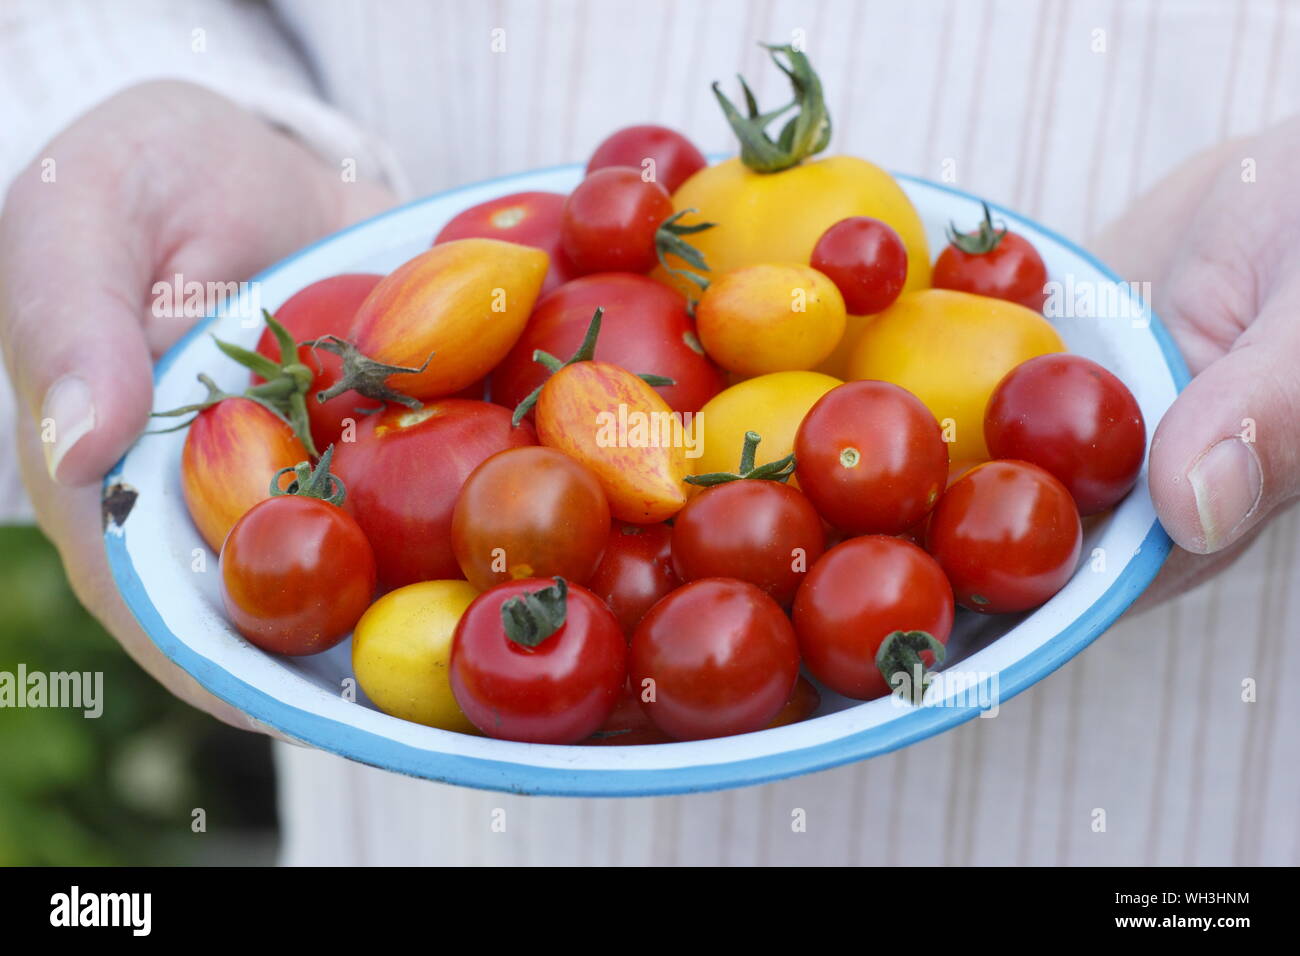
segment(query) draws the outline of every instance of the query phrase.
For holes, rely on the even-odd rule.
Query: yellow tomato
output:
[[[676,211],[694,208],[700,215],[688,215],[683,222],[708,221],[717,225],[688,239],[703,255],[713,275],[721,275],[738,268],[772,262],[809,263],[814,244],[829,227],[846,217],[867,216],[884,221],[898,233],[908,252],[908,273],[904,291],[928,287],[931,269],[923,224],[907,196],[889,173],[866,160],[846,155],[806,161],[776,173],[753,172],[736,157],[701,170],[685,182],[672,197]],[[698,291],[683,280],[665,275],[661,270],[655,274],[691,295]]]
[[[395,717],[446,730],[472,734],[479,733],[463,714],[452,693],[449,676],[449,663],[455,629],[466,608],[479,593],[464,580],[425,581],[394,590],[380,598],[365,612],[354,630],[352,649],[353,669],[360,687],[381,710]]]
[[[746,431],[758,432],[762,440],[758,447],[755,463],[759,465],[780,459],[792,453],[796,432],[808,410],[827,392],[843,382],[830,376],[808,371],[786,371],[752,378],[732,386],[712,398],[699,413],[701,424],[700,456],[691,460],[694,474],[737,471]]]
[[[1037,312],[1007,301],[955,291],[933,289],[904,294],[888,309],[867,321],[850,359],[850,378],[886,380],[906,388],[922,400],[944,427],[952,461],[989,458],[983,435],[984,410],[994,388],[1006,373],[1026,359],[1042,354],[1066,351],[1066,346],[1052,325]]]
[[[763,264],[735,270],[716,279],[701,296],[696,310],[697,334],[708,355],[724,368],[745,375],[760,375],[774,372],[809,369],[826,359],[840,340],[845,327],[845,306],[840,292],[829,278],[809,266],[794,264]]]

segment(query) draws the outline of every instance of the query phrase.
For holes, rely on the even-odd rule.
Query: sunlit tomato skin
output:
[[[479,592],[466,581],[424,581],[394,590],[376,600],[357,621],[352,640],[352,666],[359,686],[380,710],[393,716],[445,730],[473,734],[478,732],[464,715],[451,692],[449,672],[452,642],[458,621]]]
[[[377,274],[344,274],[330,277],[308,285],[285,301],[274,313],[276,320],[287,329],[298,342],[308,342],[329,335],[347,338],[359,306],[383,277]],[[349,391],[321,403],[315,396],[336,383],[342,370],[342,358],[325,350],[303,346],[298,349],[298,360],[312,370],[314,377],[305,396],[310,428],[315,445],[321,451],[339,441],[346,420],[359,421],[363,413],[360,409],[374,411],[382,404]],[[263,330],[255,351],[278,363],[280,359],[279,347],[270,328]],[[263,381],[259,376],[252,375],[254,385]]]
[[[845,303],[834,283],[819,271],[800,264],[761,264],[727,272],[713,280],[701,296],[695,312],[700,340],[707,354],[723,367],[745,376],[814,368],[832,353],[845,330]]]
[[[598,169],[614,166],[632,167],[645,174],[652,174],[653,181],[659,182],[670,194],[695,173],[707,165],[707,160],[695,145],[681,133],[663,126],[644,124],[620,129],[602,141],[593,153],[586,167],[587,175]]]
[[[416,412],[397,405],[364,420],[358,428],[355,442],[337,445],[332,469],[348,489],[344,508],[353,514],[374,546],[381,586],[386,590],[423,580],[458,579],[462,575],[452,545],[452,520],[454,505],[467,476],[486,458],[504,449],[535,444],[535,434],[527,422],[512,428],[509,412],[495,404],[462,399],[447,399],[429,403]]]
[[[955,290],[1013,302],[1040,313],[1046,300],[1045,286],[1048,280],[1046,267],[1040,255],[1030,242],[1018,234],[1008,231],[991,251],[979,254],[967,253],[950,244],[941,252],[934,266],[932,284],[934,288]]]
[[[757,585],[781,605],[788,605],[809,569],[823,552],[825,539],[821,519],[807,498],[798,490],[777,481],[758,479],[735,480],[707,488],[691,499],[674,520],[672,535],[673,566],[683,582],[713,577],[730,577]]]
[[[897,233],[889,225],[864,215],[840,220],[823,233],[812,251],[811,265],[833,281],[841,293],[847,310],[854,315],[869,315],[883,310],[894,302],[905,286],[907,274],[907,251]]]
[[[676,588],[681,583],[673,567],[671,550],[672,528],[664,524],[634,525],[617,521],[612,528],[599,564],[587,584],[588,588],[605,602],[614,613],[629,640],[645,613],[660,599]]]
[[[563,212],[561,230],[562,247],[574,269],[580,274],[600,272],[648,272],[658,262],[655,241],[656,230],[673,212],[672,199],[661,184],[644,180],[640,170],[627,167],[606,167],[589,174],[568,197]]]
[[[453,546],[460,568],[469,582],[480,591],[514,579],[562,577],[571,583],[586,583],[598,565],[610,531],[610,511],[599,482],[586,467],[554,449],[530,446],[501,451],[482,462],[467,478],[456,501],[452,523]]]
[[[1028,610],[1045,602],[1068,582],[1078,563],[1082,539],[1080,518],[1067,488],[1044,470],[1026,462],[998,460],[985,463],[965,473],[945,492],[931,515],[925,545],[947,575],[959,604],[982,613],[1008,613]]]
[[[722,371],[704,354],[683,295],[645,276],[628,273],[602,273],[573,280],[539,300],[519,341],[492,374],[492,400],[512,409],[548,377],[546,369],[532,359],[536,348],[565,359],[574,353],[581,343],[597,307],[603,308],[602,329],[594,357],[637,374],[648,373],[665,376],[676,384],[654,387],[673,410],[695,412],[724,387]]]
[[[181,487],[190,516],[208,546],[219,553],[229,531],[254,505],[270,497],[270,481],[277,472],[309,459],[307,452],[288,425],[262,405],[245,398],[231,396],[200,412],[188,429],[181,457]]]
[[[552,586],[552,580],[526,579],[496,586],[475,599],[458,623],[451,658],[451,684],[455,698],[467,717],[487,735],[501,739],[550,744],[575,744],[597,731],[612,712],[625,688],[627,644],[611,611],[596,597],[579,585],[569,585],[565,623],[536,647],[528,648],[511,640],[503,630],[501,607],[509,599]]]
[[[883,381],[856,381],[839,386],[822,397],[802,421],[794,444],[800,486],[819,514],[835,527],[851,534],[900,534],[921,520],[938,499],[945,486],[949,464],[948,449],[938,422],[922,402],[904,389]]]
[[[540,394],[534,411],[539,442],[569,455],[589,468],[603,487],[613,518],[636,524],[661,523],[681,509],[690,490],[684,479],[689,472],[680,420],[652,388],[630,372],[603,362],[587,361],[571,364],[552,375]]]
[[[755,585],[733,579],[713,578],[691,582],[656,603],[638,627],[632,641],[629,671],[633,693],[638,694],[643,709],[658,728],[678,740],[702,739],[758,731],[768,726],[789,699],[798,676],[798,645],[791,623],[773,599]]]
[[[421,400],[450,396],[485,377],[508,352],[521,333],[542,286],[550,262],[546,253],[536,248],[492,239],[468,238],[441,243],[401,265],[378,284],[360,307],[353,324],[351,340],[366,357],[388,364],[419,369],[433,353],[425,371],[390,376],[387,384],[405,394]]]
[[[434,244],[468,238],[494,239],[532,247],[546,252],[551,260],[540,294],[545,294],[572,278],[574,274],[560,246],[560,222],[566,195],[558,193],[530,191],[512,194],[485,201],[458,214],[447,223],[435,238]]]
[[[1136,400],[1121,380],[1097,363],[1077,355],[1045,355],[1024,362],[1011,371],[995,389],[985,414],[985,440],[993,457],[1024,460],[1042,467],[1067,486],[1082,516],[1096,514],[1118,503],[1136,483],[1145,456],[1146,438],[1144,419]]]
[[[908,390],[924,402],[941,425],[951,419],[950,454],[953,459],[988,460],[983,431],[984,412],[993,389],[1012,368],[1035,355],[1067,351],[1063,339],[1042,315],[1013,303],[951,290],[928,289],[916,292],[904,292],[892,306],[869,319],[855,343],[848,368],[851,378],[890,381]]]
[[[259,503],[240,519],[225,541],[220,560],[223,605],[234,627],[251,642],[266,651],[293,656],[314,654],[331,648],[346,637],[368,606],[375,591],[376,573],[373,550],[357,523],[342,509],[321,499],[284,494]]]
[[[896,631],[924,631],[946,645],[954,617],[953,592],[941,568],[926,552],[910,542],[886,536],[874,535],[850,539],[829,550],[810,572],[795,599],[792,616],[804,663],[824,685],[845,696],[866,701],[888,695],[892,689],[877,668],[876,655],[884,639]],[[933,655],[928,650],[920,655],[927,666],[933,664]]]

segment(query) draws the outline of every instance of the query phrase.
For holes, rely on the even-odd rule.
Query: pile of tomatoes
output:
[[[193,407],[181,463],[182,490],[198,531],[220,556],[222,599],[233,626],[257,647],[286,656],[319,653],[351,636],[355,678],[373,704],[393,716],[449,730],[538,743],[649,743],[746,733],[812,716],[822,687],[863,701],[891,694],[941,661],[958,606],[983,614],[1023,612],[1049,600],[1076,570],[1084,517],[1111,508],[1136,482],[1146,444],[1142,415],[1125,385],[1098,364],[1071,354],[1040,312],[1046,268],[1030,243],[986,218],[973,233],[954,232],[932,269],[917,213],[889,174],[856,157],[812,158],[825,147],[830,123],[806,55],[774,46],[772,56],[794,81],[798,114],[776,139],[754,107],[747,116],[716,94],[742,144],[741,157],[711,167],[684,136],[660,127],[628,127],[603,142],[572,194],[522,193],[490,201],[455,216],[426,250],[387,275],[336,275],[303,288],[276,311],[255,351],[220,343],[253,377],[240,396],[216,390]]]

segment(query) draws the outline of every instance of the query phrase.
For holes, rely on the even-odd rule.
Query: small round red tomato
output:
[[[1066,486],[1043,469],[1027,462],[999,460],[978,465],[955,481],[932,511],[925,545],[946,573],[959,604],[984,613],[1006,613],[1027,610],[1045,602],[1065,585],[1075,570],[1081,549],[1082,535],[1080,518]]]
[[[627,644],[611,611],[588,590],[558,578],[553,582],[542,579],[527,579],[504,583],[484,592],[465,610],[454,635],[450,666],[452,693],[467,718],[489,737],[537,743],[575,744],[597,731],[613,711],[625,687]]]
[[[1039,253],[1029,241],[1019,234],[994,226],[989,208],[985,203],[983,221],[975,232],[963,234],[957,232],[955,226],[949,230],[949,243],[936,260],[931,282],[934,288],[954,290],[1011,301],[1041,313],[1046,297],[1047,269]]]
[[[672,743],[672,739],[654,726],[642,709],[638,699],[629,688],[625,688],[614,710],[594,735],[582,742],[588,745],[599,746],[634,746],[638,745]]]
[[[711,486],[690,500],[674,519],[672,535],[673,566],[682,581],[724,576],[746,581],[760,587],[781,605],[789,604],[808,570],[823,553],[825,540],[822,522],[812,504],[800,491],[776,480],[742,479]]]
[[[828,276],[841,292],[848,312],[854,315],[869,315],[882,311],[895,301],[904,287],[907,274],[907,252],[902,240],[890,226],[874,218],[859,216],[841,220],[830,227],[819,239],[812,252],[811,266]]]
[[[693,174],[707,165],[706,157],[684,135],[666,127],[655,125],[635,125],[617,131],[605,139],[592,154],[586,169],[588,175],[599,169],[614,166],[633,167],[650,176],[651,180],[661,183],[667,192],[672,193]]]
[[[520,339],[494,371],[491,380],[492,400],[512,409],[549,376],[547,370],[532,358],[538,348],[564,360],[580,346],[596,307],[603,308],[602,331],[595,350],[596,359],[636,373],[653,373],[673,380],[674,384],[654,387],[673,410],[696,412],[725,386],[722,373],[705,354],[696,334],[696,327],[687,310],[687,301],[680,293],[648,277],[630,273],[602,273],[570,281],[538,302]]]
[[[1145,456],[1146,436],[1143,416],[1133,395],[1117,377],[1097,363],[1077,355],[1055,354],[1032,358],[1010,371],[992,393],[985,415],[984,434],[990,453],[996,458],[1020,459],[1040,466],[1062,482],[1071,493],[1082,516],[1102,512],[1122,499],[1136,482]]]
[[[915,524],[931,509],[944,488],[948,470],[948,449],[936,418],[921,401],[905,389],[887,382],[863,380],[843,384],[826,393],[808,412],[798,430],[794,446],[799,484],[820,515],[834,526],[851,534],[900,534]]]
[[[237,522],[227,538],[220,554],[222,600],[231,623],[251,642],[264,650],[287,655],[310,655],[329,649],[345,638],[372,601],[376,583],[376,566],[372,548],[358,524],[334,501],[302,494],[279,494],[256,505]],[[308,466],[299,466],[301,483]],[[329,464],[323,459],[326,475]]]
[[[798,677],[799,655],[794,629],[780,607],[759,587],[739,580],[715,578],[696,581],[676,590],[656,604],[639,624],[632,642],[629,671],[632,692],[638,695],[643,709],[658,728],[678,740],[699,739],[751,732],[765,728],[788,702]]]
[[[586,583],[598,565],[610,531],[610,511],[599,482],[585,466],[555,450],[535,445],[504,450],[483,461],[467,478],[456,502],[452,520],[452,542],[458,563],[468,582],[481,591],[511,579],[562,577],[573,583]]]
[[[559,193],[533,191],[512,194],[489,200],[463,211],[451,219],[436,236],[434,244],[467,238],[497,239],[541,249],[550,256],[550,267],[541,290],[542,295],[575,276],[562,250],[560,240],[560,223],[566,196]]]
[[[672,201],[666,189],[657,182],[646,181],[639,170],[627,167],[606,167],[591,173],[568,197],[562,215],[561,238],[564,251],[578,274],[602,272],[647,272],[658,263],[655,238],[658,228],[674,211]]]
[[[347,338],[354,317],[360,305],[383,277],[377,274],[345,274],[326,278],[307,286],[289,298],[275,313],[275,317],[298,342],[310,342],[329,335]],[[383,404],[349,391],[321,403],[315,397],[336,383],[342,374],[342,359],[329,351],[309,346],[299,346],[298,360],[312,370],[314,377],[305,397],[312,437],[319,451],[338,441],[348,419],[358,424],[365,413],[378,409]],[[277,362],[281,359],[279,347],[270,328],[263,331],[256,348],[258,353]],[[254,384],[262,380],[254,374]]]
[[[599,564],[586,586],[607,604],[618,619],[629,641],[638,624],[653,604],[676,588],[680,582],[673,568],[671,552],[672,528],[665,524],[637,525],[618,522],[612,528]]]
[[[944,645],[948,640],[954,616],[953,592],[940,566],[918,546],[901,539],[875,535],[850,539],[829,550],[813,567],[795,599],[793,617],[803,659],[809,670],[824,684],[844,696],[866,700],[888,695],[892,689],[877,665],[877,654],[883,641],[895,632],[922,631]],[[919,656],[926,666],[933,664],[933,654],[927,650]]]

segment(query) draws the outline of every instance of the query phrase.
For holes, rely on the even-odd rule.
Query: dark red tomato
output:
[[[1019,459],[1041,466],[1063,483],[1072,495],[1081,514],[1087,516],[1106,510],[1122,499],[1136,482],[1145,456],[1146,436],[1143,416],[1133,395],[1118,378],[1099,364],[1077,355],[1055,354],[1031,358],[1009,372],[993,392],[985,414],[984,431],[990,454],[997,458]]]
[[[326,278],[307,286],[288,299],[275,313],[275,318],[300,342],[313,341],[328,334],[348,338],[352,321],[360,305],[383,276],[375,274],[345,274]],[[299,361],[312,370],[315,376],[305,398],[313,440],[321,453],[330,445],[338,442],[347,419],[359,424],[367,410],[373,411],[383,404],[348,391],[323,403],[316,401],[316,394],[333,386],[341,375],[342,359],[323,349],[299,347]],[[258,341],[256,352],[278,362],[280,358],[278,346],[271,331],[266,328]],[[255,383],[262,381],[258,376],[252,376]]]
[[[592,154],[586,169],[588,176],[596,170],[613,166],[632,167],[650,176],[651,181],[659,182],[671,194],[693,174],[707,165],[706,157],[684,135],[666,127],[654,125],[635,125],[617,131],[605,139]]]
[[[1077,566],[1082,541],[1081,524],[1074,502],[1064,485],[1044,470],[1027,462],[999,460],[976,466],[952,484],[932,513],[925,543],[951,583],[958,604],[983,613],[1006,613],[1027,610],[1045,602],[1065,585]]]
[[[775,480],[741,479],[709,487],[691,499],[674,518],[672,537],[673,566],[682,582],[714,577],[731,577],[759,586],[781,605],[788,605],[811,567],[824,552],[825,539],[822,522],[811,502],[798,490]]]
[[[608,718],[625,690],[627,644],[611,611],[584,587],[539,579],[527,579],[500,584],[478,596],[465,611],[455,631],[450,662],[452,694],[468,719],[490,737],[537,743],[574,744],[594,734]],[[520,616],[530,616],[543,636],[534,647],[520,641],[529,635],[517,629]],[[552,617],[557,602],[563,606],[561,617]],[[539,611],[533,601],[547,602]]]
[[[779,606],[762,590],[749,583],[731,579],[715,578],[696,581],[679,588],[657,603],[640,623],[632,641],[629,671],[632,693],[637,694],[643,709],[658,728],[678,740],[701,739],[756,731],[767,727],[790,698],[798,676],[799,654],[793,627]]]
[[[521,192],[489,200],[457,214],[443,228],[434,240],[434,244],[466,238],[485,238],[502,240],[541,249],[550,256],[550,267],[541,290],[543,294],[567,281],[575,275],[562,250],[560,240],[560,223],[566,196],[560,193],[542,192]]]
[[[638,699],[629,688],[625,688],[614,710],[594,735],[582,743],[595,746],[625,746],[670,743],[674,741],[653,725],[642,709]]]
[[[348,489],[345,508],[354,515],[374,547],[381,586],[386,590],[421,581],[461,578],[451,540],[453,507],[467,476],[486,458],[508,448],[537,444],[535,433],[526,422],[512,428],[509,412],[498,405],[463,399],[439,399],[415,411],[396,405],[365,419],[357,429],[356,442],[337,445],[333,469]]]
[[[258,503],[237,522],[224,543],[220,559],[222,598],[228,616],[238,631],[259,648],[285,655],[313,655],[335,646],[348,635],[373,598],[376,582],[376,562],[370,545],[357,522],[342,509],[319,498],[283,494]]]
[[[467,478],[456,501],[452,523],[452,542],[459,565],[469,583],[481,591],[506,581],[524,578],[563,577],[571,583],[586,583],[597,567],[610,532],[610,510],[599,481],[584,465],[554,449],[533,446],[508,449],[486,459]]]
[[[882,311],[894,302],[902,291],[907,277],[907,252],[902,240],[890,226],[874,218],[858,216],[841,220],[830,227],[819,239],[812,252],[811,265],[831,279],[842,294],[848,313],[855,315],[869,315]]]
[[[794,445],[799,485],[820,514],[834,526],[851,534],[900,534],[917,523],[932,508],[945,486],[949,466],[948,449],[937,421],[925,405],[907,390],[887,382],[865,380],[846,383],[831,390],[812,407],[798,429]]]
[[[674,211],[671,198],[662,184],[643,180],[640,170],[627,167],[606,167],[590,174],[569,196],[564,206],[561,228],[562,247],[577,273],[622,272],[646,273],[658,263],[655,238],[657,229]]]
[[[667,524],[634,525],[619,522],[611,529],[601,561],[586,586],[607,604],[618,619],[626,637],[630,640],[637,626],[651,606],[678,586],[680,582],[673,568],[671,553],[672,530]]]
[[[800,676],[789,699],[768,726],[773,727],[785,726],[811,718],[820,706],[821,696],[816,687],[804,677]]]
[[[946,645],[954,617],[953,592],[940,566],[918,546],[900,539],[874,535],[850,539],[827,552],[811,571],[795,599],[793,617],[803,659],[809,670],[826,686],[847,697],[868,700],[889,695],[892,689],[875,663],[882,641],[896,631],[923,631]],[[927,667],[934,663],[931,651],[920,654]]]
[[[696,412],[725,385],[722,373],[703,352],[682,294],[648,277],[630,273],[605,273],[572,280],[538,302],[520,339],[492,374],[491,387],[493,400],[512,409],[549,376],[545,368],[533,360],[534,350],[541,349],[566,360],[580,346],[596,308],[603,307],[602,328],[595,352],[596,359],[636,373],[650,373],[670,377],[676,384],[655,388],[673,410]]]
[[[1046,297],[1047,269],[1039,253],[1028,240],[1016,233],[994,226],[987,204],[984,208],[984,220],[976,231],[964,235],[950,229],[950,241],[936,261],[931,280],[933,287],[966,292],[1011,301],[1041,313]]]

